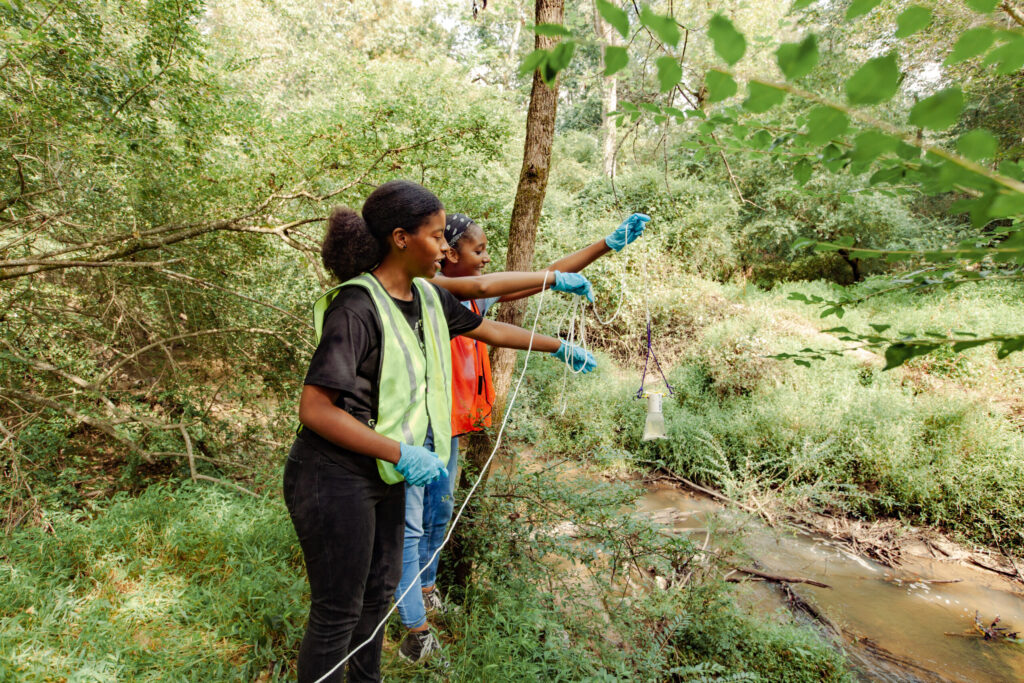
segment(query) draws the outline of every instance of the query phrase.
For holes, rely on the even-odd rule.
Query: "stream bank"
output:
[[[976,617],[987,628],[998,615],[998,627],[1024,631],[1024,601],[1019,584],[997,573],[966,564],[952,552],[932,557],[927,546],[907,548],[895,569],[849,549],[848,544],[824,534],[769,526],[761,518],[729,508],[707,496],[700,495],[663,482],[650,485],[638,503],[638,512],[662,524],[675,533],[691,535],[699,545],[709,541],[712,549],[738,546],[743,549],[733,553],[748,567],[766,574],[802,578],[829,586],[751,581],[759,577],[730,575],[731,580],[743,580],[740,599],[751,609],[769,615],[783,608],[801,613],[843,646],[858,676],[865,680],[997,682],[1024,680],[1024,646],[1006,639],[986,640],[976,626]]]

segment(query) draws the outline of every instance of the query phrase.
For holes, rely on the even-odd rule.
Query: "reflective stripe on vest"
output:
[[[495,396],[486,344],[463,336],[451,339],[452,382],[452,433],[456,436],[480,430],[491,425],[491,414]],[[480,313],[475,301],[470,300],[470,306],[474,313]]]
[[[419,277],[412,282],[419,294],[423,345],[384,287],[369,273],[356,277],[328,291],[314,305],[314,325],[318,344],[322,333],[324,316],[331,303],[342,287],[356,285],[367,290],[381,320],[381,358],[376,420],[372,427],[377,433],[410,445],[423,446],[429,424],[433,433],[434,451],[443,463],[447,464],[451,446],[451,365],[448,327],[438,292]],[[404,480],[390,462],[378,459],[377,464],[381,478],[390,485]]]

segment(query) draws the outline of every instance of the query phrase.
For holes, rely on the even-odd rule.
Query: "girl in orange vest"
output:
[[[408,660],[418,661],[428,654],[415,646],[426,630],[425,614],[429,611],[444,612],[446,607],[436,587],[437,559],[434,554],[443,541],[453,510],[459,436],[491,426],[491,412],[495,397],[486,343],[461,336],[451,339],[453,376],[452,439],[447,476],[425,486],[419,519],[412,519],[407,506],[405,555],[419,553],[419,569],[425,567],[417,580],[413,559],[407,555],[397,595],[406,594],[398,605],[403,624],[410,630],[400,648],[400,654]],[[444,233],[448,248],[441,272],[433,281],[462,299],[465,306],[482,317],[494,303],[528,297],[543,290],[538,286],[531,286],[500,296],[474,298],[469,292],[479,292],[478,284],[467,288],[471,281],[478,283],[487,282],[483,273],[490,260],[487,250],[487,239],[482,229],[465,214],[449,214],[447,218]],[[635,212],[609,236],[564,257],[536,275],[555,273],[560,282],[559,290],[585,295],[593,302],[589,281],[576,274],[598,258],[612,251],[619,251],[642,234],[649,217]],[[525,279],[528,275],[507,273],[505,277],[518,276]],[[500,291],[508,292],[507,283],[502,281]],[[406,591],[411,582],[418,585]]]

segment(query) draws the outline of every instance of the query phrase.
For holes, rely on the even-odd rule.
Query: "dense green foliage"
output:
[[[662,466],[743,499],[770,494],[797,509],[933,526],[1010,552],[1024,551],[1024,358],[1012,352],[1023,328],[1020,275],[1021,91],[1019,11],[924,1],[735,4],[568,2],[564,26],[539,29],[576,42],[553,56],[535,54],[528,0],[493,2],[474,19],[465,2],[338,1],[26,2],[0,3],[0,385],[0,497],[4,534],[0,563],[0,679],[288,680],[309,600],[297,542],[280,498],[280,466],[294,429],[297,389],[312,348],[307,306],[329,282],[317,259],[324,217],[335,202],[358,206],[373,185],[396,176],[418,180],[487,229],[495,265],[502,264],[520,158],[529,66],[558,74],[561,94],[552,172],[537,244],[538,267],[602,237],[634,210],[653,216],[644,239],[590,267],[603,326],[588,308],[586,337],[603,365],[596,376],[566,378],[560,365],[536,355],[510,422],[514,450],[529,442],[542,457],[491,481],[473,523],[476,574],[443,635],[455,680],[844,680],[843,659],[811,630],[742,613],[714,562],[627,513],[639,488],[568,475],[556,464],[567,457],[604,469],[649,471]],[[676,394],[665,403],[670,440],[640,444],[644,410],[636,393],[649,311],[656,346]],[[541,330],[564,333],[572,303],[549,294]],[[435,674],[398,661],[393,629],[384,655],[388,676],[425,679]],[[628,557],[676,584],[662,592],[621,568]],[[613,75],[618,86],[617,128],[603,103]],[[619,39],[594,39],[595,9]],[[607,130],[612,129],[615,177],[604,174]],[[848,351],[850,343],[889,348],[886,358]],[[643,584],[622,603],[625,578]]]

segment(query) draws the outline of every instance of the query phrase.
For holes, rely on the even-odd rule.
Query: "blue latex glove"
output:
[[[435,453],[424,447],[400,443],[400,459],[396,466],[397,471],[404,476],[407,482],[415,486],[424,486],[435,481],[441,476],[448,476],[446,467]]]
[[[604,239],[608,247],[616,251],[621,251],[624,247],[637,239],[643,232],[650,217],[645,214],[639,213],[634,213],[622,222],[618,228],[610,235]]]
[[[593,371],[598,366],[593,354],[578,346],[561,341],[561,345],[559,349],[551,354],[551,355],[568,364],[575,371],[586,373]]]
[[[589,280],[584,276],[578,273],[563,273],[556,270],[554,273],[555,283],[551,288],[552,290],[576,295],[585,296],[590,303],[594,302],[593,286]]]

